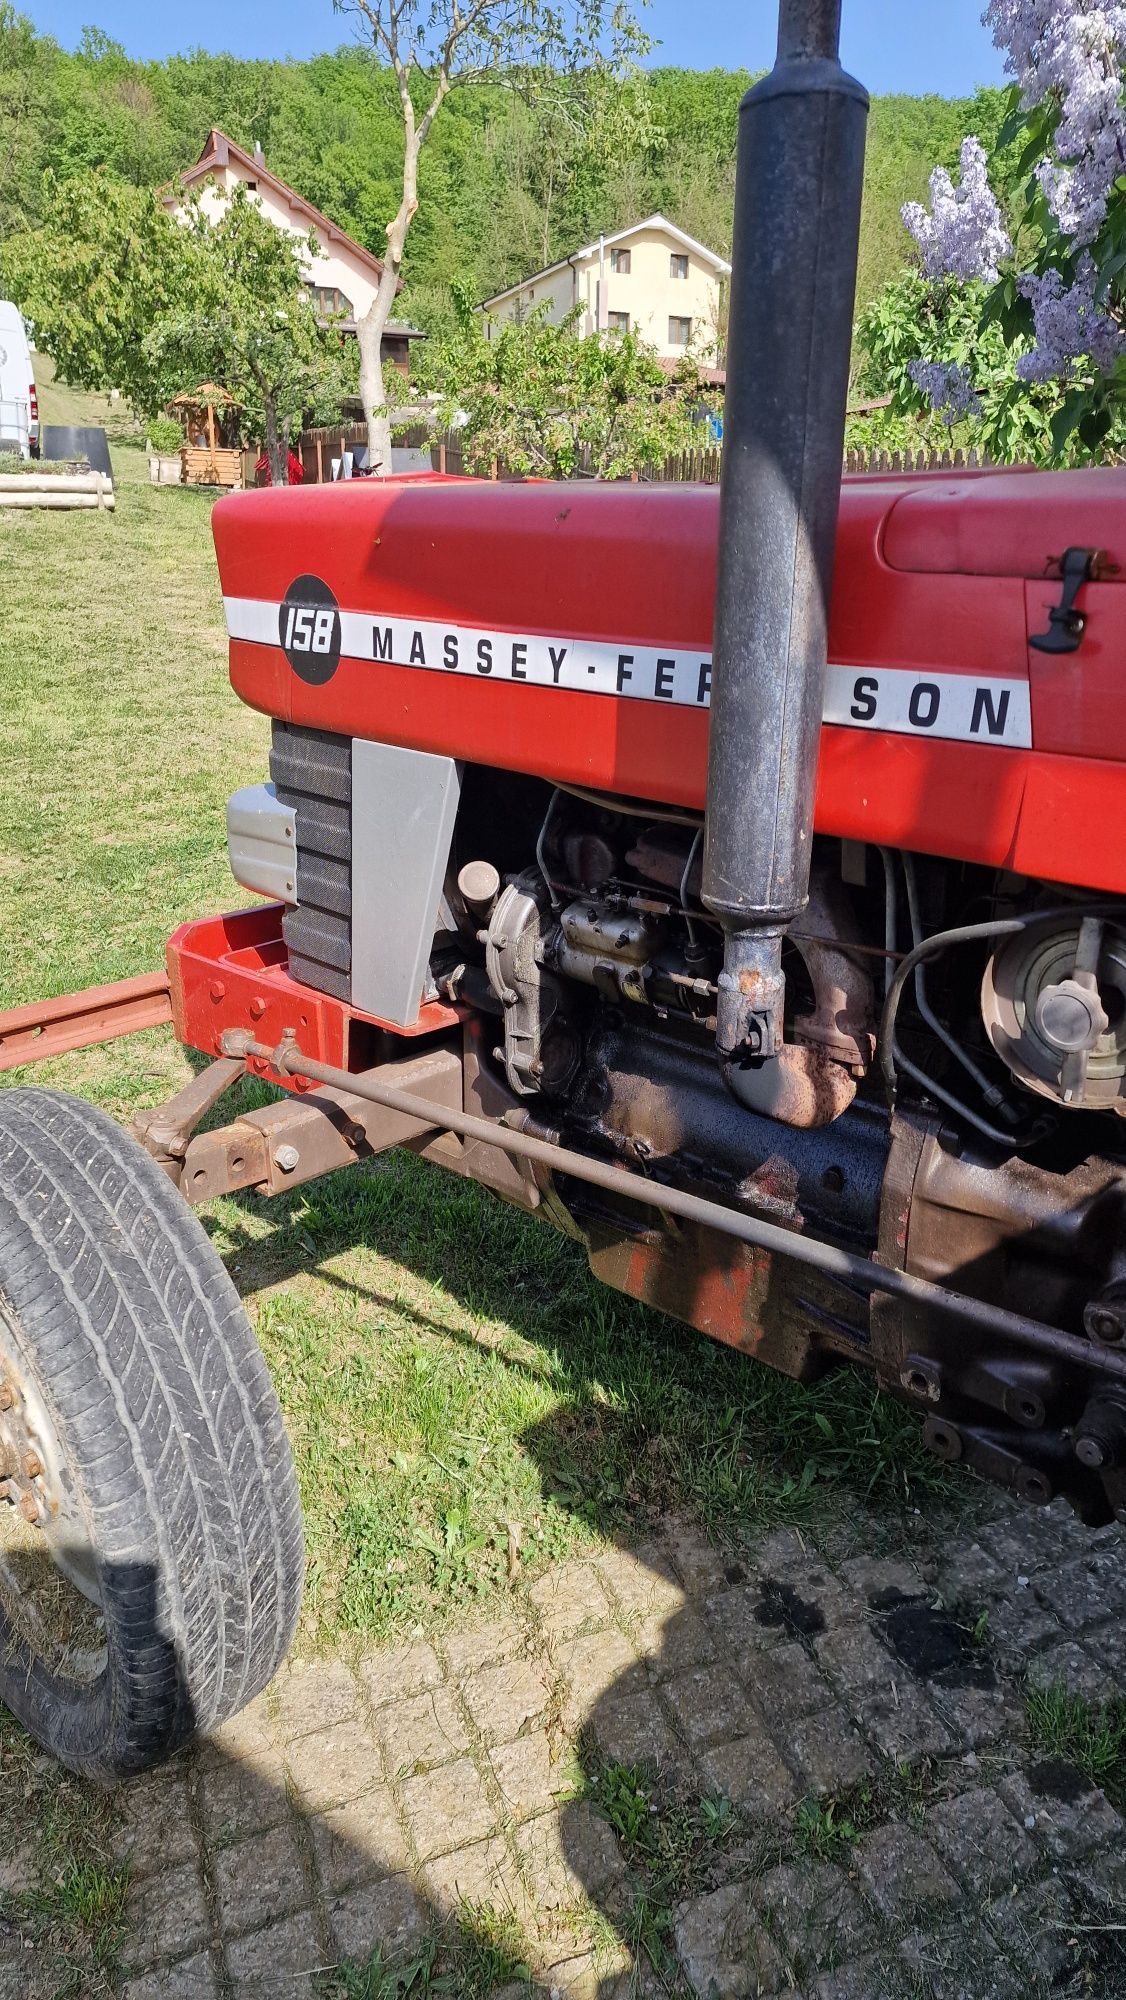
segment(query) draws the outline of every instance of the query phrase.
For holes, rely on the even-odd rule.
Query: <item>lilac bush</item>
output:
[[[964,360],[932,359],[925,346],[905,370],[916,393],[951,422],[981,415],[986,388],[1011,437],[1019,431],[1020,397],[1035,386],[1054,385],[1063,396],[1053,415],[1052,438],[1057,455],[1076,431],[1081,448],[1095,450],[1113,432],[1126,446],[1126,427],[1118,409],[1126,382],[1126,77],[1126,6],[1096,4],[1096,0],[988,0],[984,15],[1012,80],[1012,111],[1001,142],[1024,141],[1019,171],[1003,159],[998,199],[983,146],[972,136],[961,144],[959,185],[940,167],[930,179],[930,209],[911,202],[901,211],[929,288],[927,319],[932,335],[954,287],[980,282],[987,288],[980,328],[1001,326],[1010,358],[1000,398],[996,372],[988,383],[976,370],[973,347]]]
[[[933,279],[949,275],[965,281],[981,278],[994,284],[999,276],[999,264],[1013,252],[998,202],[989,184],[985,151],[977,137],[966,137],[960,149],[961,184],[956,189],[946,168],[936,167],[930,177],[931,215],[918,203],[907,203],[902,210],[902,219],[918,245],[925,275]]]

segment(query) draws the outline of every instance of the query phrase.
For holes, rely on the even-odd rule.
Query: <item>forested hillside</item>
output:
[[[270,167],[376,252],[396,202],[398,122],[388,77],[359,48],[346,48],[304,62],[246,61],[199,51],[158,63],[135,62],[98,32],[88,31],[79,52],[66,52],[0,3],[0,233],[34,225],[42,209],[44,176],[99,166],[142,186],[162,183],[195,159],[213,124],[246,146],[262,143]],[[409,238],[405,308],[427,325],[440,316],[454,278],[484,295],[595,235],[657,208],[722,252],[729,249],[737,105],[750,79],[744,72],[659,69],[606,93],[594,126],[580,133],[557,95],[536,105],[500,88],[465,90],[444,109],[422,158],[420,211]],[[864,303],[903,261],[907,242],[898,220],[901,202],[921,195],[934,162],[953,163],[964,131],[977,131],[988,146],[1000,120],[999,93],[987,91],[974,100],[886,97],[872,103],[859,298]],[[326,3],[325,37],[335,23]]]

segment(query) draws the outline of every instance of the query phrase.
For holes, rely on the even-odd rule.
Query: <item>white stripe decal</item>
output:
[[[517,633],[341,610],[341,655],[347,658],[568,690],[664,703],[694,709],[709,706],[711,654],[687,649]],[[1032,744],[1029,690],[1026,680],[829,663],[823,716],[826,722],[847,727],[1024,748]],[[244,598],[223,599],[230,638],[275,647],[280,644],[280,603]]]

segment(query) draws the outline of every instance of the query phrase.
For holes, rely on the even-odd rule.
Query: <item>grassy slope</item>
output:
[[[577,1247],[408,1156],[395,1156],[263,1205],[248,1198],[219,1203],[203,1220],[230,1263],[272,1365],[298,1455],[310,1533],[309,1631],[371,1635],[437,1616],[507,1584],[510,1546],[520,1543],[522,1574],[588,1536],[632,1531],[668,1504],[693,1507],[720,1533],[837,1504],[850,1511],[871,1486],[894,1510],[930,1471],[914,1424],[847,1374],[808,1394],[593,1283]],[[5,945],[1,1005],[158,965],[166,935],[184,917],[237,899],[225,865],[223,806],[229,791],[264,771],[267,727],[230,695],[205,495],[149,487],[137,444],[116,447],[117,515],[0,515],[6,605],[0,781],[0,887]],[[185,1058],[163,1031],[55,1062],[21,1079],[73,1088],[126,1118],[138,1102],[157,1102],[186,1075]],[[43,386],[47,421],[64,417],[61,393]],[[67,415],[92,414],[89,400],[68,396]]]

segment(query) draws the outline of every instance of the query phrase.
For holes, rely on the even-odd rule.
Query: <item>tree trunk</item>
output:
[[[288,473],[286,445],[279,436],[276,406],[273,396],[266,394],[264,398],[264,419],[266,455],[269,463],[271,484],[283,486],[287,484]]]
[[[368,437],[369,469],[373,475],[383,476],[391,472],[391,432],[385,400],[381,347],[383,331],[390,311],[390,303],[381,308],[382,285],[367,312],[357,323],[357,336],[360,358],[360,391]]]
[[[409,67],[396,62],[404,134],[403,191],[399,209],[387,229],[387,245],[378,289],[369,309],[356,325],[360,357],[360,389],[368,437],[369,469],[373,475],[386,476],[391,472],[391,429],[386,405],[381,352],[382,335],[390,317],[398,287],[407,233],[418,207],[418,158],[434,118],[450,87],[446,69],[442,68],[429,109],[417,126],[409,86]]]

